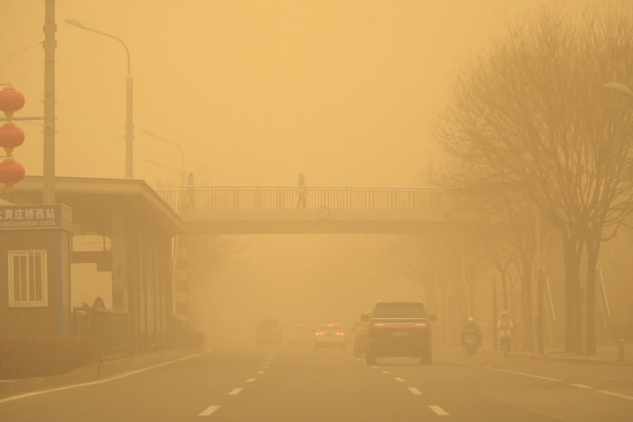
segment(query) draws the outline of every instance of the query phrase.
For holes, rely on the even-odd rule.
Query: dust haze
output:
[[[56,383],[34,388],[15,380],[76,374],[66,385],[95,381],[113,404],[124,394],[143,411],[153,406],[136,395],[135,375],[161,409],[146,410],[149,419],[207,416],[228,420],[417,420],[449,414],[468,420],[578,421],[627,419],[633,397],[633,286],[631,282],[633,167],[631,103],[633,83],[633,11],[628,1],[549,0],[183,0],[176,2],[129,0],[56,0],[56,164],[58,213],[74,211],[69,227],[51,217],[62,238],[5,224],[9,215],[31,213],[42,203],[44,86],[43,0],[0,0],[0,83],[9,83],[27,98],[16,122],[27,138],[12,154],[26,170],[26,178],[0,193],[0,252],[8,256],[1,266],[0,293],[0,357],[37,355],[46,365],[0,364],[0,420],[33,420],[51,412],[50,402],[27,406],[18,393],[41,400]],[[126,103],[132,92],[133,79],[133,178],[126,174]],[[59,337],[67,338],[79,352],[44,353]],[[423,402],[422,410],[400,397],[393,384]],[[83,402],[74,386],[57,403]],[[129,420],[111,408],[98,414],[107,420]],[[63,419],[81,418],[83,406],[76,404]],[[247,403],[235,410],[226,400],[227,394]],[[332,406],[332,413],[316,406],[314,395]],[[247,396],[266,382],[261,396]],[[34,336],[21,330],[34,325]]]

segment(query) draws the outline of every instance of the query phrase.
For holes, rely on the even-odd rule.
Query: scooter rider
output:
[[[473,317],[468,317],[467,323],[465,325],[463,331],[462,329],[461,342],[463,347],[466,347],[465,340],[465,335],[468,333],[472,333],[474,332],[477,338],[476,346],[477,348],[481,347],[482,341],[482,334],[478,324],[475,322]]]
[[[503,342],[507,342],[507,350],[510,351],[511,347],[510,339],[511,335],[511,331],[514,327],[513,323],[510,316],[509,312],[503,311],[500,315],[497,326],[498,331],[499,330],[502,349],[503,347]]]

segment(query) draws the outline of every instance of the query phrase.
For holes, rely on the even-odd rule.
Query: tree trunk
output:
[[[507,270],[503,268],[500,272],[501,278],[502,293],[503,303],[503,308],[504,312],[509,310],[508,306],[508,302],[507,281]]]
[[[475,283],[476,277],[473,277],[475,276],[469,274],[468,281],[469,279],[469,292],[470,312],[469,316],[474,316],[476,312],[475,311],[475,292],[476,288]]]
[[[575,256],[574,268],[575,268],[573,283],[574,281],[574,303],[575,323],[574,353],[577,355],[583,355],[583,302],[580,275],[580,267],[583,249],[584,247],[584,242],[580,241],[576,241],[574,246]]]
[[[565,275],[565,334],[564,351],[571,352],[576,350],[577,325],[581,325],[581,321],[577,319],[577,300],[580,296],[579,286],[580,260],[580,255],[577,251],[579,242],[575,239],[569,236],[563,235],[563,244]],[[580,314],[582,316],[582,308],[579,308]]]
[[[532,285],[532,279],[531,264],[529,259],[524,259],[522,264],[524,269],[522,283],[522,292],[524,308],[523,337],[523,350],[528,351],[534,350],[533,314]]]
[[[596,334],[596,267],[601,245],[600,238],[596,236],[593,241],[587,242],[587,281],[586,304],[586,349],[585,353],[588,355],[594,355],[597,353]]]

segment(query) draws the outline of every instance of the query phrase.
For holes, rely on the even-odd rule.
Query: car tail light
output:
[[[336,335],[339,336],[343,336],[346,334],[343,332],[337,332]]]
[[[323,332],[316,332],[315,335],[318,336],[323,336],[326,334]]]

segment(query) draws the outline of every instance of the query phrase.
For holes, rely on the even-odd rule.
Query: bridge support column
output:
[[[176,287],[175,298],[175,317],[182,322],[184,326],[188,326],[189,308],[187,269],[187,235],[182,235],[177,238],[176,260],[175,283]]]
[[[112,249],[111,253],[112,263],[112,306],[114,310],[128,311],[128,300],[127,287],[128,283],[126,279],[127,274],[126,267],[126,237],[125,233],[126,229],[125,219],[121,209],[114,210],[111,216],[111,241]]]

